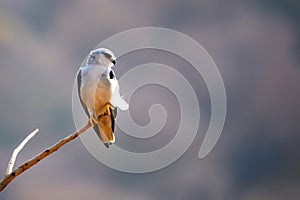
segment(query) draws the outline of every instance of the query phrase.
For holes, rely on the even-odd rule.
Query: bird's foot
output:
[[[89,118],[89,122],[94,129],[94,123],[98,124],[98,122],[93,116],[92,114]]]
[[[105,115],[111,115],[111,110],[115,109],[114,108],[111,104],[107,104],[106,107]]]

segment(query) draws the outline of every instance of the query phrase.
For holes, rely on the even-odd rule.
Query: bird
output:
[[[105,147],[109,148],[115,141],[114,131],[115,127],[115,119],[117,115],[117,108],[124,111],[129,109],[129,105],[123,98],[120,93],[120,89],[118,81],[112,67],[114,67],[116,63],[116,58],[113,52],[105,48],[99,48],[94,50],[90,51],[85,64],[78,71],[77,77],[78,95],[82,106],[88,118],[89,122]]]

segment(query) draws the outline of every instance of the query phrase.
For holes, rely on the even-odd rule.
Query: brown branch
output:
[[[40,161],[45,158],[59,149],[64,145],[78,137],[81,134],[91,127],[91,124],[88,122],[86,125],[79,130],[61,140],[55,144],[38,155],[31,159],[26,162],[9,174],[5,176],[0,181],[0,192],[12,181],[18,176],[36,164]]]
[[[5,176],[6,175],[7,175],[11,173],[12,172],[15,161],[18,154],[24,147],[29,140],[37,134],[39,130],[37,129],[36,129],[26,137],[20,144],[17,148],[15,148],[12,154],[9,162],[7,168]]]

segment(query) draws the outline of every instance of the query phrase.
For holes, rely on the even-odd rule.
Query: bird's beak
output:
[[[111,62],[115,65],[116,64],[116,60],[112,60]]]

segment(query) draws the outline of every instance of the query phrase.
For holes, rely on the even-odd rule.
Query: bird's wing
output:
[[[97,127],[100,131],[100,136],[102,141],[107,148],[108,148],[110,144],[114,143],[115,139],[114,133],[115,127],[115,119],[117,115],[117,108],[112,105],[113,106],[109,108],[110,110],[111,115],[103,115],[99,116],[98,120],[98,124]],[[110,83],[111,87],[114,87],[115,81],[116,80],[113,72],[109,71],[106,71],[103,75],[101,79],[102,81],[102,83]]]
[[[80,68],[77,75],[77,81],[78,91],[78,95],[82,106],[84,110],[88,117],[90,116],[89,113],[89,112],[86,105],[83,101],[81,97],[81,85],[82,81],[81,70]]]
[[[101,139],[104,144],[107,143],[114,143],[115,139],[114,135],[115,123],[115,116],[117,111],[115,110],[118,108],[110,108],[110,111],[111,115],[102,115],[98,118],[98,122],[100,133]]]
[[[115,125],[115,121],[117,114],[117,108],[115,107],[116,108],[111,109],[113,108],[110,108],[111,116],[111,128],[114,133]]]
[[[115,139],[114,133],[115,127],[115,119],[117,115],[117,109],[113,104],[112,107],[109,108],[110,110],[111,115],[100,115],[98,119],[98,123],[99,124],[95,125],[96,129],[100,130],[99,132],[100,134],[97,133],[100,137],[102,141],[107,148],[113,143],[114,143]],[[104,84],[106,83],[112,86],[113,88],[116,83],[116,80],[113,72],[111,71],[105,71],[107,72],[102,75],[101,79]]]
[[[83,101],[81,97],[81,86],[82,80],[81,69],[79,69],[77,76],[77,81],[78,91],[78,95],[82,106],[87,116],[90,117],[90,115],[86,105]],[[101,137],[100,129],[98,125],[96,123],[93,128],[96,133],[100,139],[102,141],[103,141]],[[108,147],[107,145],[104,146]]]

